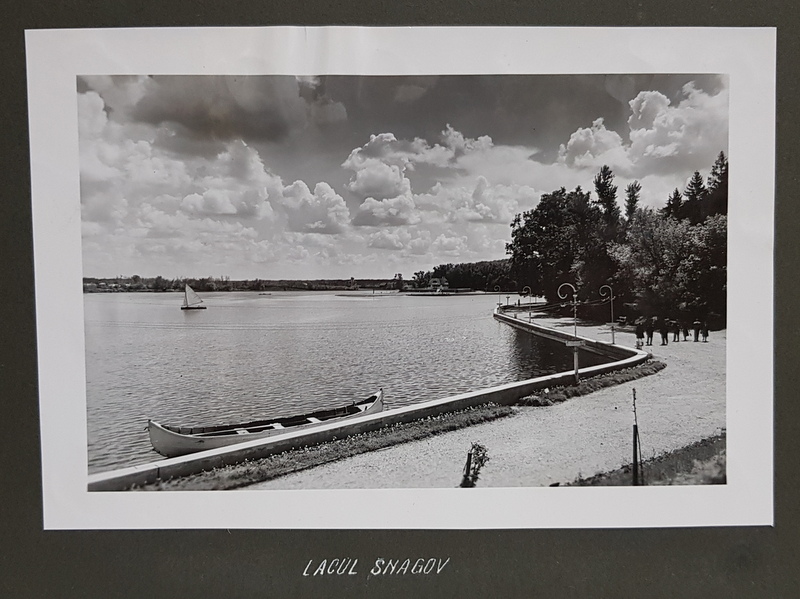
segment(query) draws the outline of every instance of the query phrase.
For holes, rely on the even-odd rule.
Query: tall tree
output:
[[[665,217],[669,217],[677,219],[681,219],[684,211],[683,202],[683,197],[680,191],[676,188],[669,197],[665,206],[660,210],[660,214]]]
[[[720,152],[712,168],[708,178],[706,204],[704,207],[704,216],[709,216],[717,214],[722,214],[727,215],[728,203],[728,160],[724,152]]]
[[[598,198],[597,202],[602,212],[605,225],[604,235],[606,240],[610,241],[616,238],[619,229],[620,211],[617,201],[617,186],[613,185],[614,176],[612,170],[607,165],[603,165],[593,181]]]
[[[638,181],[635,180],[627,186],[625,190],[626,194],[625,209],[625,217],[628,224],[632,220],[640,199],[641,186]]]
[[[680,218],[687,218],[691,224],[697,224],[703,220],[702,208],[707,192],[703,179],[699,172],[695,171],[686,187],[684,194],[686,200],[683,206],[682,214]]]
[[[559,285],[564,282],[573,282],[592,290],[597,277],[604,278],[607,273],[598,268],[598,258],[605,254],[597,249],[606,247],[601,238],[603,218],[600,208],[579,187],[569,193],[563,188],[548,194],[543,194],[536,208],[516,216],[512,224],[512,241],[507,246],[507,252],[510,256],[511,274],[521,286],[530,286],[534,294],[542,294],[549,300],[555,301]]]

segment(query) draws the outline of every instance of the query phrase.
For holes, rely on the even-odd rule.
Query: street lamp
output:
[[[601,297],[610,296],[611,322],[612,344],[615,344],[615,326],[613,306],[613,299],[614,301],[613,291],[610,285],[606,284],[601,286],[599,290]],[[604,293],[604,289],[608,288],[608,293]]]
[[[567,299],[567,293],[562,294],[562,288],[568,287],[572,290],[573,304],[574,335],[577,339],[577,320],[576,316],[577,306],[577,290],[572,284],[568,283],[564,283],[559,286],[557,293],[560,299]]]
[[[572,290],[572,296],[574,332],[575,341],[566,341],[566,345],[573,347],[574,361],[574,375],[576,385],[579,381],[579,365],[578,354],[579,346],[584,344],[583,342],[577,338],[577,290],[571,283],[564,283],[559,286],[557,292],[559,299],[566,299],[568,296],[566,292],[562,293],[562,288],[567,287]]]
[[[529,286],[525,286],[524,288],[523,286],[522,292],[523,296],[529,296],[532,292],[531,288]],[[532,319],[532,312],[530,302],[529,300],[528,304],[529,310],[529,323]]]
[[[501,297],[500,293],[501,291],[500,287],[496,285],[495,287],[494,285],[494,291],[497,292],[498,292],[498,307],[502,305]]]

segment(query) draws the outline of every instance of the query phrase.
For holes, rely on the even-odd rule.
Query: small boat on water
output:
[[[381,412],[383,408],[383,391],[381,388],[377,393],[364,400],[335,408],[322,410],[296,416],[257,421],[239,424],[199,427],[171,426],[163,425],[152,420],[148,420],[148,428],[151,444],[157,452],[167,457],[174,457],[200,451],[218,448],[323,424],[369,414]]]
[[[202,305],[203,301],[195,291],[186,283],[184,293],[184,299],[183,304],[181,307],[182,310],[195,310],[206,309],[206,306]]]

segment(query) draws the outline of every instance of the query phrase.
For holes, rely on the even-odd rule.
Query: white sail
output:
[[[196,292],[186,283],[185,288],[184,307],[188,307],[198,305],[202,303],[202,300]]]

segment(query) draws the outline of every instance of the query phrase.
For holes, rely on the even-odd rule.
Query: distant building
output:
[[[449,289],[449,284],[446,278],[442,277],[443,278],[430,278],[430,288],[434,290],[438,290],[443,289],[441,290]]]

